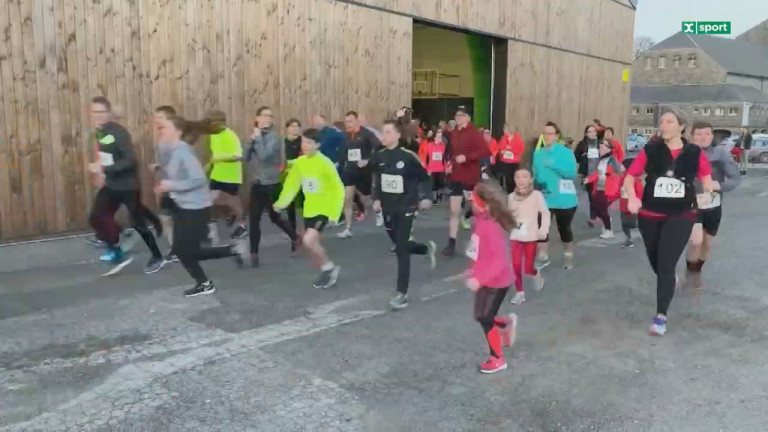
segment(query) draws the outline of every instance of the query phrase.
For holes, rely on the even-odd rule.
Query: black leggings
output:
[[[496,164],[496,169],[499,182],[505,187],[507,194],[509,194],[513,192],[515,188],[514,175],[519,167],[519,163],[510,163],[500,162]]]
[[[287,234],[294,243],[297,241],[297,235],[294,227],[287,222],[283,220],[273,207],[273,196],[277,185],[272,185],[252,184],[251,188],[250,205],[250,249],[252,254],[258,254],[261,237],[261,218],[265,210],[267,211],[271,222]]]
[[[585,186],[587,193],[589,205],[589,220],[593,220],[597,218],[597,214],[596,214],[594,205],[593,204],[594,197],[593,196],[594,187],[594,183],[587,183]]]
[[[89,218],[89,222],[96,232],[96,236],[107,243],[110,248],[117,247],[122,229],[115,220],[115,214],[121,205],[125,205],[134,224],[134,228],[142,238],[154,257],[158,259],[162,257],[154,236],[147,226],[145,216],[148,211],[141,203],[139,190],[118,190],[102,187],[97,193],[93,207]]]
[[[692,231],[694,221],[683,217],[659,219],[639,218],[639,228],[645,244],[648,258],[652,268],[657,276],[657,313],[666,315],[675,292],[676,279],[675,274],[675,267],[686,246]]]
[[[387,213],[385,210],[384,214],[385,226],[388,234],[395,246],[398,263],[397,290],[400,293],[407,294],[408,290],[410,274],[410,255],[426,255],[428,252],[428,248],[425,244],[409,241],[415,212],[409,212]]]
[[[509,323],[505,320],[497,317],[498,312],[509,289],[510,288],[492,288],[482,287],[475,292],[473,308],[475,320],[480,324],[485,334],[489,347],[490,355],[496,357],[503,357],[500,337],[498,332],[499,328],[505,328]]]
[[[621,212],[621,221],[622,229],[625,235],[628,239],[631,238],[631,229],[637,228],[637,216],[631,213],[625,212]]]
[[[574,207],[569,209],[550,209],[551,214],[554,216],[560,238],[563,243],[572,243],[574,239],[573,233],[571,228],[572,222],[578,207]],[[547,235],[546,239],[538,241],[544,243],[549,242],[549,235]]]
[[[209,280],[201,266],[200,261],[223,258],[233,256],[234,252],[231,246],[205,247],[201,245],[208,235],[208,223],[210,219],[210,208],[192,210],[175,207],[173,211],[173,253],[178,256],[180,262],[191,277],[199,284],[203,283]]]
[[[591,199],[590,204],[590,214],[593,214],[603,222],[604,228],[611,231],[611,222],[609,212],[609,208],[610,204],[604,192],[603,191],[598,190],[594,192],[594,196],[590,194]]]

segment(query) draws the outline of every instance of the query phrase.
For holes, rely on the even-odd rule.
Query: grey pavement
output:
[[[338,287],[322,292],[310,287],[316,273],[306,258],[290,259],[288,241],[264,220],[266,231],[261,268],[239,270],[228,260],[203,264],[219,288],[216,295],[187,299],[181,293],[191,282],[178,264],[146,277],[140,267],[148,256],[139,243],[137,262],[116,278],[101,278],[97,251],[78,238],[0,247],[0,419],[0,431],[116,430],[147,431],[402,431],[575,431],[763,431],[768,423],[768,377],[765,360],[768,353],[768,297],[763,268],[767,251],[764,220],[768,206],[768,179],[755,170],[740,189],[726,197],[722,227],[711,259],[705,266],[703,295],[680,292],[671,306],[669,332],[662,340],[646,335],[655,307],[655,287],[640,239],[636,248],[623,251],[616,241],[596,240],[599,230],[586,228],[586,196],[575,221],[578,245],[575,270],[561,270],[560,247],[552,246],[553,265],[545,270],[546,286],[542,292],[528,291],[526,304],[502,309],[520,316],[518,342],[507,353],[510,369],[492,376],[479,375],[477,366],[488,354],[481,328],[472,319],[471,293],[461,284],[466,259],[439,260],[437,269],[431,272],[422,258],[413,257],[411,306],[403,312],[390,312],[385,305],[394,292],[396,266],[385,233],[367,220],[349,241],[335,238],[336,229],[328,229],[325,243],[333,260],[343,266]],[[417,220],[416,237],[446,243],[447,209],[438,206]]]

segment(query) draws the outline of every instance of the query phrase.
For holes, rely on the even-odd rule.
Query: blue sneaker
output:
[[[663,314],[658,314],[653,320],[650,330],[650,334],[653,336],[660,336],[658,337],[664,336],[667,330],[667,319]]]
[[[109,271],[108,271],[101,276],[112,276],[117,274],[120,272],[133,261],[133,257],[126,257],[122,249],[116,248],[110,251],[114,253],[114,258],[111,262],[112,266]]]
[[[99,257],[100,261],[105,262],[110,262],[114,261],[116,257],[116,253],[114,250],[110,250],[108,249],[105,253],[105,254]]]

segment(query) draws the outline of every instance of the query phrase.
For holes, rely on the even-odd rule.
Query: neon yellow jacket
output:
[[[328,217],[329,221],[336,221],[340,218],[344,204],[345,188],[332,161],[318,152],[311,156],[304,155],[295,160],[284,183],[280,196],[275,204],[276,207],[285,208],[292,202],[301,188],[304,195],[303,214],[306,219],[320,215]]]

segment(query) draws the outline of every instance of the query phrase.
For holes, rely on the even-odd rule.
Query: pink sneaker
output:
[[[504,358],[500,358],[491,356],[488,360],[480,365],[480,372],[486,374],[491,374],[507,369],[507,364]]]
[[[359,222],[365,220],[367,215],[366,214],[365,212],[357,212],[356,217],[355,215],[355,220]]]

